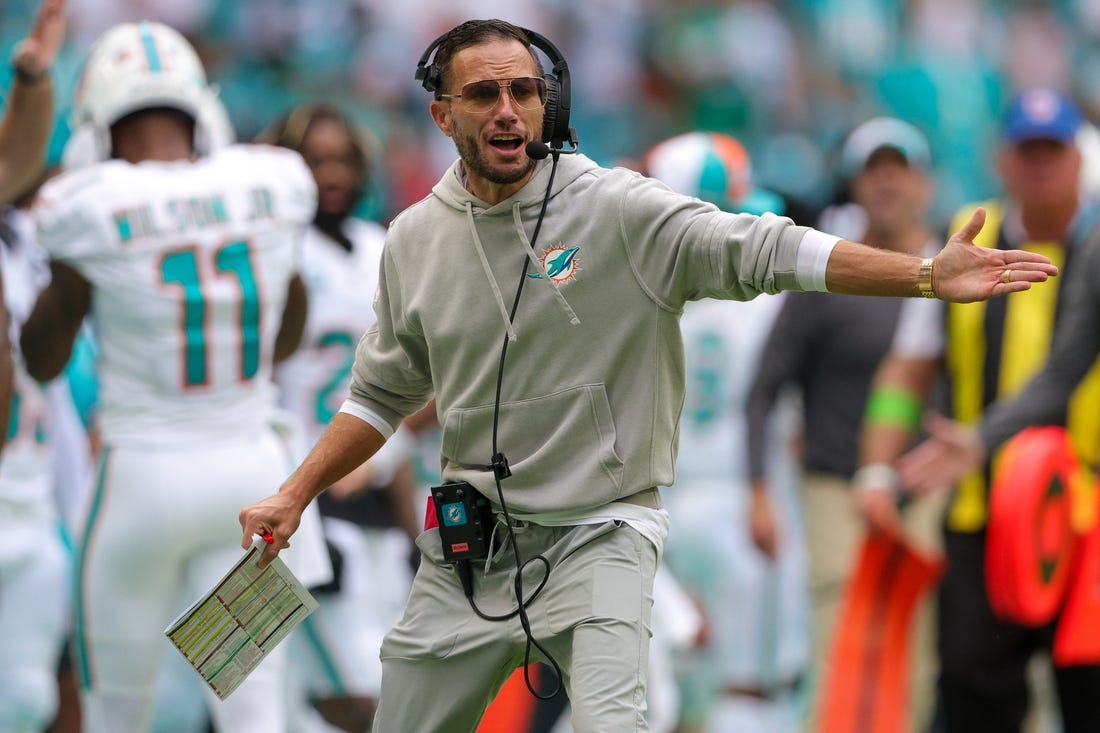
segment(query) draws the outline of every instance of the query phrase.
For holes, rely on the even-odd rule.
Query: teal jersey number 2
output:
[[[184,335],[183,372],[185,386],[190,387],[204,385],[208,382],[208,347],[205,328],[208,306],[197,258],[205,253],[201,250],[183,249],[166,255],[160,264],[163,283],[179,285],[183,290],[182,309]],[[218,274],[232,276],[240,289],[239,323],[241,330],[240,377],[244,380],[254,377],[260,365],[260,317],[259,294],[249,255],[249,247],[247,241],[239,240],[227,244],[213,252],[213,265]]]
[[[357,344],[355,335],[345,331],[330,331],[323,334],[316,342],[316,349],[337,349],[343,354],[339,364],[332,372],[328,381],[322,386],[315,398],[315,418],[318,424],[327,425],[334,416],[333,401],[338,393],[346,392],[346,386],[354,361]]]

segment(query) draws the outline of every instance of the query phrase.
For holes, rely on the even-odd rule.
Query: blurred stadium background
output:
[[[249,139],[278,113],[302,101],[329,100],[342,104],[372,133],[379,152],[374,195],[365,214],[383,221],[422,196],[454,154],[449,141],[429,127],[426,95],[412,79],[417,58],[431,39],[458,21],[473,17],[499,17],[536,29],[553,39],[569,59],[573,82],[573,116],[585,153],[602,163],[633,162],[651,143],[692,128],[730,133],[745,144],[754,163],[756,182],[816,210],[835,197],[833,153],[844,133],[859,121],[883,112],[915,123],[931,139],[938,190],[934,216],[940,226],[960,203],[998,193],[992,158],[999,107],[1016,88],[1038,84],[1060,87],[1077,97],[1093,121],[1100,110],[1100,0],[445,0],[69,0],[69,37],[55,73],[60,105],[50,156],[56,162],[68,133],[67,104],[87,45],[104,29],[121,20],[156,19],[182,30],[199,48],[242,139]],[[0,6],[0,48],[8,52],[31,24],[38,0],[4,0]],[[6,63],[0,71],[0,90],[8,87]]]

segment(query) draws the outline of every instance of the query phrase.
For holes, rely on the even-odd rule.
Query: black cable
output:
[[[535,698],[549,700],[558,694],[562,687],[562,674],[560,666],[554,658],[533,636],[526,610],[528,605],[535,600],[548,582],[551,569],[549,561],[540,553],[522,562],[510,514],[504,496],[501,481],[511,474],[506,458],[498,448],[498,431],[503,379],[509,339],[506,333],[503,341],[498,368],[494,405],[492,436],[492,467],[499,500],[516,566],[514,589],[517,605],[516,609],[507,614],[495,616],[483,613],[477,606],[473,596],[473,584],[472,571],[469,559],[458,563],[458,571],[471,608],[478,617],[490,621],[503,621],[518,616],[526,638],[524,658],[524,678],[528,689]],[[541,695],[532,684],[529,671],[532,646],[539,651],[553,669],[556,679],[555,687],[549,695]],[[522,576],[524,570],[531,562],[542,562],[545,567],[545,574],[529,599],[524,600]],[[554,152],[551,169],[543,200],[530,244],[533,249],[537,241],[548,205],[560,153]],[[509,324],[514,323],[530,263],[529,256],[525,254],[523,267],[509,316]]]

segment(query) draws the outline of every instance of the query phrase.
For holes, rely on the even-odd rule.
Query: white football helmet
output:
[[[674,136],[658,143],[646,153],[643,164],[648,175],[664,183],[675,191],[707,201],[727,210],[742,210],[736,207],[753,189],[752,174],[750,157],[741,143],[729,135],[707,132],[691,132]]]
[[[186,39],[174,29],[157,22],[142,21],[119,24],[105,32],[92,46],[74,97],[72,126],[74,135],[92,139],[90,157],[94,160],[107,160],[111,154],[110,127],[124,117],[140,110],[161,107],[176,108],[196,121],[194,146],[197,154],[203,155],[233,140],[233,134],[225,110],[212,87],[207,82],[206,75],[198,55]]]

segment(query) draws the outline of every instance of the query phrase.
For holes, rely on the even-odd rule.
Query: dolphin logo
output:
[[[573,247],[560,252],[552,261],[548,258],[548,266],[547,270],[548,274],[551,278],[556,278],[571,267],[580,247]]]
[[[544,251],[541,261],[550,279],[559,284],[567,282],[574,279],[579,268],[577,259],[580,247],[567,247],[559,244]],[[529,273],[528,277],[532,279],[542,279],[542,273]]]

